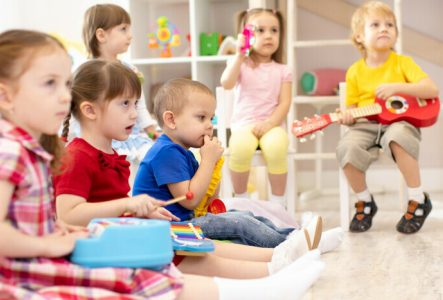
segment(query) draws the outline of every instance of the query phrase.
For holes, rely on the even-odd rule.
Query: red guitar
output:
[[[386,100],[375,98],[375,103],[371,105],[349,109],[354,118],[367,117],[371,120],[375,120],[383,124],[390,124],[399,121],[406,121],[417,127],[425,127],[433,125],[437,120],[440,108],[440,103],[438,98],[426,99],[405,95],[395,95]],[[341,119],[341,113],[331,113],[319,115],[299,121],[294,121],[292,125],[292,132],[297,138],[301,138],[309,134],[322,129]]]

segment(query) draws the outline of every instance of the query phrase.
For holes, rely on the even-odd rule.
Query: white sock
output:
[[[372,198],[370,193],[368,189],[365,189],[363,192],[357,193],[356,194],[357,199],[363,201],[367,202],[371,202]]]
[[[262,300],[275,299],[290,300],[299,299],[313,283],[317,280],[325,265],[319,258],[319,250],[308,253],[279,272],[270,276],[264,278],[239,280],[220,278],[215,277],[214,280],[219,289],[219,300],[238,300],[249,299]]]
[[[423,188],[421,186],[414,188],[409,188],[408,186],[408,199],[417,201],[419,203],[424,203],[424,199],[425,199]]]
[[[274,248],[272,257],[268,267],[270,272],[270,274],[274,274],[305,254],[309,251],[309,247],[303,229],[299,230],[295,230],[288,236],[286,240]]]
[[[245,193],[241,193],[239,194],[235,193],[234,196],[237,198],[249,198],[249,196],[248,192],[243,192]]]
[[[322,234],[318,249],[322,252],[320,253],[325,253],[333,250],[337,248],[342,242],[344,235],[344,230],[340,227],[335,227],[335,228],[325,231]]]
[[[285,197],[283,196],[279,196],[271,194],[269,201],[275,203],[277,203],[283,206],[285,206]]]

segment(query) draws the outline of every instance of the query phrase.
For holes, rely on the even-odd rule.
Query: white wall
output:
[[[0,0],[0,32],[9,29],[19,28],[26,29],[31,29],[60,34],[67,39],[75,41],[81,41],[81,31],[83,20],[83,16],[86,9],[95,4],[100,3],[114,3],[126,8],[128,1],[124,0],[29,0]]]

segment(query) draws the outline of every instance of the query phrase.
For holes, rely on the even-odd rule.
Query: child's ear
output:
[[[171,111],[165,111],[163,114],[163,120],[164,126],[170,129],[174,129],[176,128],[175,117],[174,113]]]
[[[11,111],[13,108],[13,103],[10,95],[11,92],[7,85],[3,84],[5,83],[0,83],[0,108],[5,111]]]
[[[97,107],[92,103],[88,101],[85,101],[80,104],[80,111],[82,115],[88,119],[93,120],[95,120],[97,117]]]
[[[104,29],[100,28],[97,29],[95,34],[97,39],[99,43],[102,43],[106,41],[106,33]]]

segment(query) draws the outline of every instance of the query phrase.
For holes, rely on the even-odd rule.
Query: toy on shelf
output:
[[[336,95],[338,92],[338,87],[339,83],[345,81],[346,70],[342,69],[330,68],[323,68],[321,69],[317,69],[312,71],[304,72],[300,80],[302,90],[305,93],[312,96],[323,96]]]
[[[172,57],[171,47],[180,46],[180,36],[178,30],[174,24],[169,21],[167,17],[162,16],[157,19],[158,28],[155,33],[148,33],[149,41],[148,48],[157,48],[161,47],[162,49],[160,57]]]
[[[222,39],[222,35],[221,34],[217,32],[209,33],[202,33],[204,32],[200,33],[200,55],[205,56],[213,55],[217,55]]]
[[[218,55],[232,55],[236,53],[236,40],[235,38],[231,36],[226,36],[220,45],[218,52]]]
[[[243,29],[242,34],[244,35],[245,39],[244,45],[241,48],[241,53],[243,53],[247,56],[249,56],[251,52],[253,44],[255,43],[255,26],[250,24],[246,24]]]
[[[188,56],[192,56],[191,45],[191,35],[188,33],[186,36],[188,44],[187,54]]]

